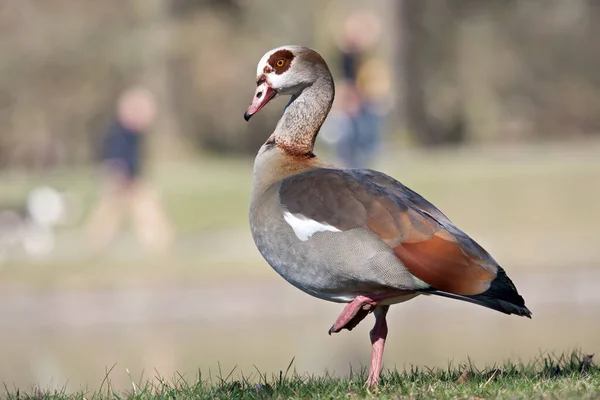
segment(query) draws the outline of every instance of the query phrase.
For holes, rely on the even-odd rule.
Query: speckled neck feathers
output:
[[[275,141],[275,145],[290,155],[296,156],[311,155],[317,135],[331,108],[334,97],[334,82],[329,70],[323,68],[319,70],[319,75],[313,83],[302,90],[298,95],[293,95],[269,140]]]

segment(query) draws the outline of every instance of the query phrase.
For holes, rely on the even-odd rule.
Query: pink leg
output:
[[[374,311],[374,314],[376,319],[375,324],[370,333],[370,337],[372,345],[372,359],[367,382],[367,386],[374,386],[378,385],[385,342],[387,336],[388,330],[386,319],[386,315],[390,306],[378,306]]]

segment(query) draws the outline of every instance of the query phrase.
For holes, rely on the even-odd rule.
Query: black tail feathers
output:
[[[462,295],[441,291],[435,288],[430,288],[422,291],[423,292],[465,301],[480,305],[507,314],[513,314],[526,317],[531,318],[532,313],[525,305],[524,299],[520,296],[516,288],[513,283],[502,268],[498,267],[497,277],[492,282],[488,290],[478,295]]]

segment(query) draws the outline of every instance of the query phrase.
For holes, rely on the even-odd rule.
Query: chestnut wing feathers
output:
[[[304,172],[282,180],[279,192],[281,205],[290,213],[330,225],[342,231],[354,229],[367,229],[376,235],[391,248],[410,273],[431,286],[429,292],[472,302],[504,312],[528,315],[529,311],[510,280],[492,257],[470,237],[453,225],[443,213],[421,196],[387,175],[371,170],[346,170],[321,168]],[[505,306],[496,304],[498,301],[511,303]],[[511,306],[516,307],[520,312],[513,310]]]

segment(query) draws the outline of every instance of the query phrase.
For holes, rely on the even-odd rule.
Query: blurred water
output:
[[[368,363],[370,354],[368,334],[373,320],[369,317],[356,329],[328,337],[327,330],[344,306],[314,299],[298,291],[274,275],[260,283],[232,281],[228,285],[215,287],[109,290],[67,293],[18,291],[0,295],[1,375],[4,382],[24,387],[37,383],[44,387],[99,388],[107,369],[115,366],[110,376],[113,387],[121,389],[131,388],[131,379],[125,368],[134,380],[152,378],[158,374],[172,379],[177,371],[193,381],[200,370],[204,378],[216,380],[219,368],[225,377],[235,366],[234,377],[256,373],[255,367],[268,374],[284,370],[293,357],[295,367],[299,372],[320,373],[328,371],[343,375]],[[393,307],[389,314],[390,332],[385,357],[385,365],[402,367],[413,364],[445,367],[450,359],[455,363],[464,362],[468,356],[477,366],[501,362],[509,358],[529,359],[543,351],[568,351],[578,347],[591,354],[600,350],[600,271],[580,268],[548,274],[512,273],[512,277],[533,313],[532,320],[502,314],[466,303],[440,298],[422,296],[400,306]]]

